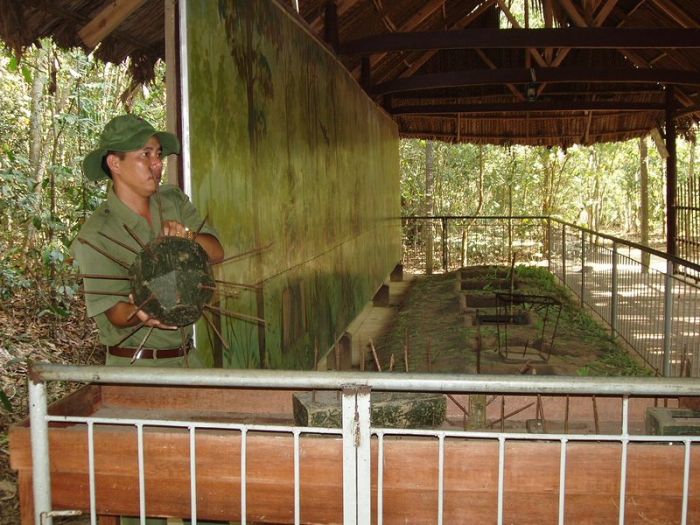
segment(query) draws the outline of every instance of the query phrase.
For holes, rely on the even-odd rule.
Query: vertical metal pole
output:
[[[628,431],[629,404],[629,396],[624,396],[622,400],[623,405],[622,422],[622,434],[621,438],[622,442],[621,461],[620,483],[619,506],[619,525],[625,525],[625,520],[626,498],[628,447],[629,437]]]
[[[241,499],[241,519],[240,521],[241,525],[247,525],[247,430],[243,427],[241,430],[241,463],[240,467]]]
[[[348,387],[343,389],[342,394],[342,420],[343,424],[342,428],[343,450],[343,521],[344,525],[357,525],[357,486],[356,488],[357,461],[355,443],[357,433],[356,408],[356,389]]]
[[[566,225],[562,223],[562,280],[565,287],[566,285],[566,253],[567,249],[566,242]]]
[[[671,357],[672,335],[673,305],[673,262],[667,259],[666,272],[664,282],[664,317],[663,350],[663,373],[665,377],[671,377]]]
[[[371,416],[370,387],[358,387],[357,396],[358,431],[357,450],[357,493],[358,513],[357,511],[358,524],[371,524],[371,482],[372,478],[371,465]]]
[[[610,322],[611,330],[611,334],[614,338],[617,333],[617,321],[618,299],[618,247],[617,242],[613,242],[612,255],[611,293]]]
[[[676,106],[675,97],[675,90],[673,85],[667,83],[666,87],[665,108],[665,130],[666,148],[668,152],[668,156],[666,160],[666,174],[667,178],[666,189],[667,229],[667,253],[671,255],[677,255],[677,163],[675,110]]]
[[[582,230],[581,233],[581,280],[580,301],[582,307],[585,303],[584,299],[585,295],[585,248],[586,232]]]
[[[566,473],[567,451],[567,446],[568,438],[561,438],[560,461],[560,472],[559,495],[559,510],[558,525],[564,525],[566,489]]]
[[[34,515],[35,524],[41,524],[41,514],[51,512],[52,501],[48,435],[48,424],[46,420],[47,410],[47,401],[46,386],[44,382],[32,380],[30,375],[28,390],[29,398],[33,485]],[[47,525],[52,525],[53,521],[51,517],[47,517],[43,522]]]
[[[442,226],[442,259],[443,269],[446,273],[448,270],[449,259],[448,248],[448,220],[445,216],[441,218]]]
[[[301,511],[300,476],[300,431],[296,428],[293,432],[294,454],[294,524],[299,525],[301,522]]]
[[[499,436],[499,456],[498,477],[497,518],[497,525],[503,525],[504,497],[504,480],[505,458],[505,436]]]
[[[444,465],[445,445],[444,440],[445,436],[443,432],[438,435],[439,444],[438,442],[438,509],[437,524],[442,525],[443,523],[444,488]]]
[[[192,425],[188,427],[189,433],[190,464],[190,483],[191,517],[191,521],[192,525],[197,525],[197,493],[196,470],[196,427]]]
[[[378,443],[377,446],[377,463],[378,461],[377,470],[377,519],[376,521],[377,525],[383,525],[383,485],[384,449],[384,435],[380,430],[377,434]]]

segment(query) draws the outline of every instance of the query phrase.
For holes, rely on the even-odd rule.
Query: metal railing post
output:
[[[371,474],[370,451],[370,388],[366,386],[347,385],[342,390],[343,452],[343,525],[371,524]]]
[[[562,282],[566,287],[566,248],[567,250],[566,241],[566,225],[562,223]]]
[[[617,333],[617,320],[618,298],[618,246],[616,242],[613,242],[612,254],[611,287],[611,295],[610,318],[611,333],[612,337],[615,337]]]
[[[672,335],[673,301],[673,274],[674,266],[671,260],[667,259],[665,279],[664,280],[664,317],[663,340],[663,373],[665,377],[671,377],[671,357]]]
[[[32,461],[33,491],[35,524],[52,525],[53,521],[50,514],[52,503],[50,466],[48,437],[47,404],[46,384],[42,381],[29,378],[28,387],[30,418]]]
[[[581,234],[581,280],[580,299],[580,303],[582,307],[585,303],[585,299],[584,301],[585,293],[585,247],[586,233],[582,229]]]
[[[448,248],[448,220],[446,217],[442,217],[441,221],[442,223],[442,259],[443,269],[446,273],[448,270],[449,259]]]

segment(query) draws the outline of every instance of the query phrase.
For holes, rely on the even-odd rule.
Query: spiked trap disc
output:
[[[132,291],[135,303],[145,312],[165,323],[182,327],[196,322],[202,314],[204,308],[211,299],[216,284],[212,276],[206,252],[199,244],[191,240],[170,236],[157,238],[145,246],[142,252],[137,255],[129,271],[132,278]]]

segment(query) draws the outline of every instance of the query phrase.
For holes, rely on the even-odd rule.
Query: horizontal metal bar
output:
[[[700,381],[694,378],[627,377],[510,376],[492,375],[391,373],[339,372],[324,372],[272,370],[208,369],[182,369],[62,365],[46,363],[33,363],[29,373],[30,380],[34,383],[49,380],[57,380],[90,383],[109,383],[283,389],[308,390],[312,389],[329,390],[339,389],[349,385],[366,386],[379,391],[432,392],[510,393],[623,395],[638,396],[700,396]]]

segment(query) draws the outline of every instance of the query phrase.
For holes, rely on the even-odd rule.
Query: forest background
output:
[[[20,60],[0,45],[0,200],[0,362],[2,366],[0,408],[2,418],[0,500],[16,501],[15,487],[8,474],[6,433],[8,424],[26,415],[25,377],[29,359],[82,364],[103,362],[93,323],[85,315],[77,271],[69,259],[68,248],[83,221],[104,197],[105,185],[85,181],[80,168],[84,155],[93,148],[105,123],[114,116],[128,111],[144,116],[158,128],[164,128],[165,108],[164,65],[158,65],[154,82],[146,86],[132,84],[127,65],[104,64],[80,50],[60,50],[48,39],[39,47],[31,47]],[[642,222],[642,187],[647,185],[649,236],[662,247],[665,215],[665,162],[649,137],[620,143],[605,143],[588,147],[548,148],[457,145],[421,140],[401,140],[401,198],[403,215],[552,215],[601,231],[638,241]],[[678,176],[680,184],[694,171],[697,145],[693,139],[678,141]],[[3,505],[0,523],[13,523],[7,512]],[[648,176],[642,177],[644,164]]]

